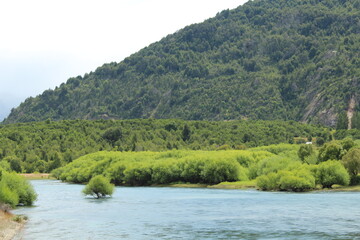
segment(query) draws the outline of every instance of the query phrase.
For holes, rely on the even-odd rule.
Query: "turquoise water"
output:
[[[35,207],[18,209],[14,213],[27,215],[30,219],[23,232],[22,239],[26,240],[57,239],[360,239],[360,193],[332,192],[318,192],[298,194],[292,193],[273,193],[250,190],[235,190],[135,187],[117,187],[112,198],[101,200],[86,198],[80,193],[84,185],[66,184],[58,181],[44,180],[31,181],[39,196]]]

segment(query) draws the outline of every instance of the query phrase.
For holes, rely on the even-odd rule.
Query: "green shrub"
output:
[[[167,160],[169,161],[155,163],[152,167],[151,182],[157,184],[166,184],[174,182],[181,180],[180,179],[181,172],[178,165],[177,165],[175,161]]]
[[[181,165],[181,170],[182,170],[181,174],[181,178],[186,182],[193,183],[199,183],[203,180],[202,179],[201,173],[204,167],[205,163],[206,162],[201,159],[187,159],[183,161],[182,161],[180,165]]]
[[[106,176],[116,185],[119,185],[124,183],[125,177],[124,171],[125,171],[127,167],[125,163],[119,162],[108,168],[106,172]]]
[[[0,182],[0,187],[1,191],[0,192],[0,203],[3,203],[8,204],[13,207],[15,207],[17,204],[18,206],[19,198],[16,192],[10,190],[10,189],[4,182]]]
[[[301,145],[298,151],[298,154],[299,158],[303,161],[301,162],[309,163],[307,162],[306,162],[306,158],[312,155],[314,151],[313,152],[313,148],[312,144],[303,144],[305,145]]]
[[[24,205],[28,206],[33,204],[32,203],[36,200],[37,196],[31,184],[24,178],[14,173],[7,173],[4,180],[8,187],[18,195],[18,204],[16,205]]]
[[[319,162],[323,162],[329,160],[340,160],[342,157],[344,153],[342,146],[337,142],[333,141],[333,142],[326,143],[323,147],[321,147],[319,151],[318,160]]]
[[[228,181],[236,181],[240,180],[241,167],[239,163],[235,160],[231,161],[231,160],[218,159],[216,160],[212,160],[206,161],[204,166],[201,172],[202,181],[205,183],[213,184],[217,184],[221,182]],[[244,180],[248,180],[246,179],[241,179]]]
[[[284,170],[277,172],[272,172],[266,175],[259,176],[257,179],[257,185],[259,189],[268,191],[275,190],[290,191],[301,192],[310,190],[315,188],[315,179],[310,170],[305,167],[301,167],[292,171],[284,171]]]
[[[324,138],[320,137],[319,136],[316,140],[316,145],[319,146],[323,146],[325,142]]]
[[[301,162],[298,160],[290,159],[292,158],[277,155],[272,157],[266,158],[260,161],[257,165],[257,176],[265,175],[271,172],[277,172],[281,170],[288,170],[295,169],[301,166]]]
[[[353,139],[351,138],[346,138],[342,140],[341,143],[342,147],[345,151],[349,151],[351,148],[355,146],[355,143]]]
[[[360,149],[356,148],[352,149],[342,158],[342,161],[344,165],[351,177],[351,184],[354,185],[358,183],[358,177],[357,177],[360,172]]]
[[[279,183],[279,175],[276,173],[272,172],[268,174],[260,176],[256,179],[256,185],[262,190],[269,191],[273,190],[277,190],[280,188]]]
[[[321,184],[324,188],[330,188],[334,184],[344,185],[348,185],[350,181],[350,178],[348,173],[340,161],[333,160],[329,160],[318,165],[317,169],[316,170],[316,180],[317,184]]]
[[[151,169],[150,164],[136,163],[127,168],[124,172],[124,182],[129,185],[136,186],[136,185],[141,186],[149,185],[153,182],[150,181],[152,180],[151,175]]]
[[[21,176],[14,173],[3,172],[2,177],[0,183],[0,201],[11,205],[12,206],[21,205],[25,205],[30,206],[36,200],[37,196],[33,188],[29,182]]]
[[[83,190],[83,193],[86,195],[91,195],[97,198],[100,198],[112,195],[114,190],[114,185],[112,185],[108,179],[101,175],[100,175],[93,177]]]
[[[302,170],[297,172],[292,172],[286,171],[288,172],[283,172],[279,182],[280,188],[280,190],[290,191],[301,192],[307,191],[315,188],[315,179],[311,174],[309,171]]]

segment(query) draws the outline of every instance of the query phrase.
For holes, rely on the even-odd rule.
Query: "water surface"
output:
[[[23,240],[62,239],[360,239],[360,193],[336,192],[316,192],[299,194],[291,193],[273,193],[250,190],[233,190],[141,187],[117,187],[112,198],[100,200],[84,197],[81,193],[84,185],[68,184],[50,180],[31,181],[39,197],[34,207],[17,209],[14,213],[27,215],[29,219],[22,236]]]

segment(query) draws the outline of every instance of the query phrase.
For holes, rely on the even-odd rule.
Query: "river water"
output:
[[[296,193],[262,192],[254,190],[233,190],[143,187],[117,187],[112,198],[99,200],[85,197],[81,194],[84,185],[68,184],[52,180],[39,180],[31,182],[39,196],[34,207],[16,209],[15,214],[26,214],[30,218],[21,237],[25,240],[60,239],[210,239],[360,239],[360,193],[336,192],[317,192],[297,194]]]

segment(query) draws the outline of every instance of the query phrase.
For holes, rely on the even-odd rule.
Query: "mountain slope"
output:
[[[117,119],[140,118],[176,118],[198,120],[222,120],[246,118],[272,120],[272,119],[295,120],[325,124],[331,126],[336,125],[337,115],[347,110],[350,99],[354,99],[354,111],[358,110],[360,97],[356,92],[359,88],[360,10],[360,0],[291,0],[263,0],[249,2],[231,11],[225,10],[215,17],[200,24],[191,25],[132,55],[119,63],[105,64],[94,72],[70,79],[55,90],[48,90],[34,98],[29,98],[13,111],[4,122],[9,123],[44,120],[113,118]]]

